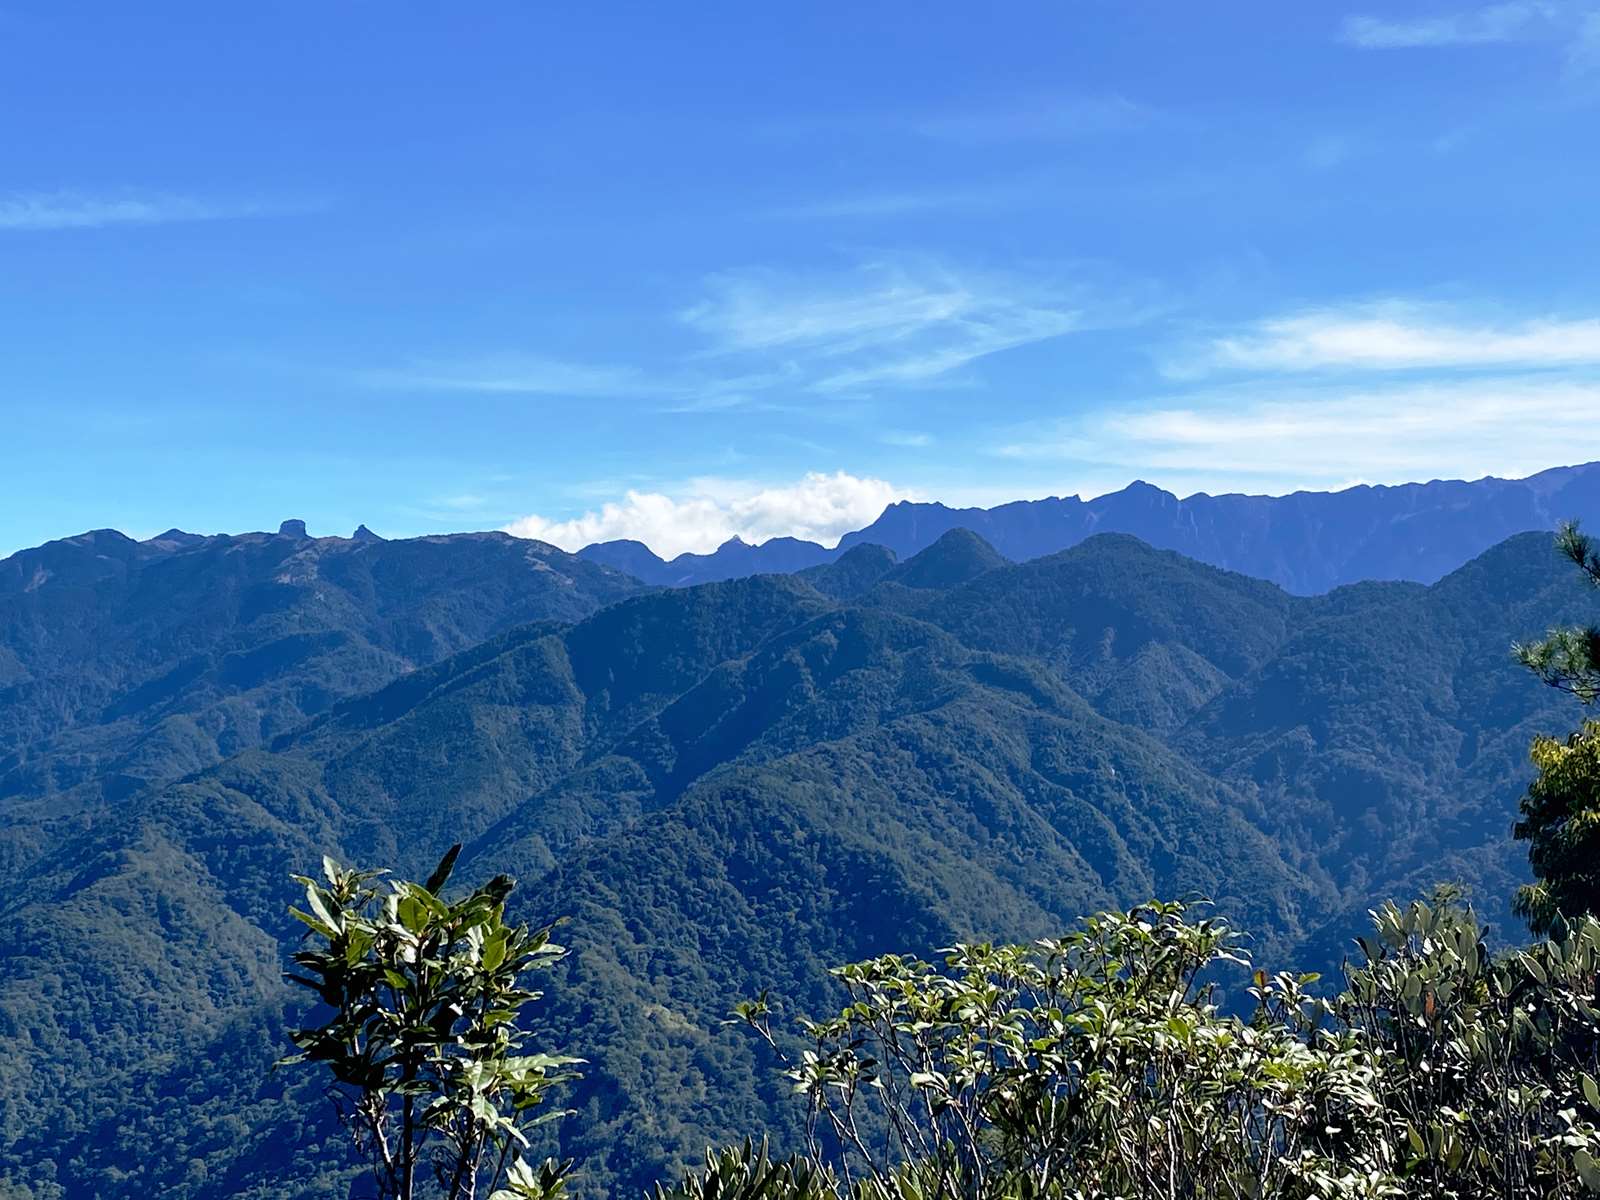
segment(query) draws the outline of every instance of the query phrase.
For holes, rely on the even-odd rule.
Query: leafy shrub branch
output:
[[[332,1075],[334,1095],[357,1147],[370,1159],[379,1200],[408,1200],[430,1194],[449,1200],[550,1200],[559,1194],[569,1165],[547,1161],[537,1167],[524,1159],[528,1129],[561,1114],[539,1110],[552,1086],[570,1078],[574,1058],[527,1052],[518,1014],[541,994],[526,987],[522,976],[559,958],[565,951],[550,941],[550,930],[506,923],[503,910],[514,883],[501,875],[454,902],[441,897],[461,847],[452,847],[426,882],[379,882],[384,872],[351,870],[324,858],[324,881],[296,876],[305,889],[306,909],[290,911],[309,928],[309,946],[293,955],[295,981],[317,993],[327,1019],[289,1035],[300,1052],[282,1061],[323,1063]]]

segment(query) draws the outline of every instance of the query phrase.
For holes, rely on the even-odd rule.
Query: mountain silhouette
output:
[[[1297,492],[1283,497],[1201,493],[1183,499],[1143,481],[1089,501],[1073,497],[1011,502],[992,508],[951,508],[939,503],[904,501],[892,504],[870,526],[845,534],[835,549],[784,537],[755,546],[734,539],[708,555],[685,554],[664,562],[638,541],[597,543],[578,551],[580,556],[617,567],[649,583],[673,587],[762,573],[786,573],[832,562],[855,546],[878,545],[908,559],[955,528],[976,532],[1007,560],[1026,561],[1066,549],[1099,532],[1129,533],[1158,548],[1176,550],[1196,560],[1271,581],[1295,594],[1312,595],[1364,580],[1406,580],[1430,584],[1515,532],[1553,529],[1559,521],[1576,518],[1600,525],[1600,463],[1556,468],[1519,480],[1438,481],[1392,486],[1358,486],[1335,492]]]

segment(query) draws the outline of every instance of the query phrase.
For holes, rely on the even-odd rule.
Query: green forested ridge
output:
[[[629,578],[538,543],[489,534],[391,542],[260,534],[133,541],[113,531],[99,531],[19,553],[0,563],[0,683],[5,689],[0,724],[4,795],[36,794],[125,770],[119,755],[145,762],[134,747],[162,723],[185,718],[225,754],[294,726],[338,696],[366,692],[406,670],[465,648],[497,632],[541,618],[577,619],[638,588]]]
[[[0,561],[0,881],[41,847],[44,827],[56,841],[100,801],[119,801],[146,786],[183,776],[298,726],[309,716],[505,630],[541,619],[575,620],[639,588],[636,580],[541,544],[493,533],[385,542],[375,538],[308,538],[298,522],[286,522],[283,533],[204,537],[174,531],[140,543],[108,529],[47,544]]]
[[[1587,600],[1538,533],[1512,539],[1433,587],[1365,584],[1309,599],[1112,536],[1022,566],[987,561],[968,535],[899,564],[855,552],[807,577],[767,577],[629,599],[582,621],[511,631],[364,695],[330,702],[320,718],[173,783],[135,791],[80,825],[38,835],[48,803],[7,811],[14,837],[37,840],[0,907],[1,1196],[329,1196],[345,1161],[326,1117],[276,1099],[299,1082],[262,1072],[282,1050],[285,880],[329,852],[420,874],[450,841],[467,841],[463,870],[515,873],[528,921],[570,916],[562,938],[571,946],[538,1016],[541,1043],[592,1060],[558,1136],[583,1194],[627,1193],[754,1129],[794,1130],[795,1108],[757,1046],[718,1027],[730,999],[769,985],[815,1011],[832,1003],[826,967],[896,949],[925,953],[961,937],[1053,934],[1081,913],[1158,894],[1208,893],[1277,960],[1335,959],[1373,901],[1454,875],[1498,921],[1523,868],[1507,833],[1526,779],[1529,737],[1571,726],[1560,698],[1515,667],[1507,643],[1581,617]]]

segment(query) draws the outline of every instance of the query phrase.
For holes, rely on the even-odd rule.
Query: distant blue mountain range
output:
[[[855,546],[876,543],[904,558],[923,550],[952,528],[971,529],[1012,561],[1026,561],[1066,549],[1097,533],[1118,531],[1210,564],[1275,582],[1290,592],[1311,596],[1361,579],[1434,582],[1513,533],[1552,528],[1566,518],[1600,526],[1600,462],[1550,469],[1524,479],[1452,480],[1394,486],[1359,486],[1336,492],[1299,492],[1283,497],[1197,494],[1183,499],[1143,481],[1088,501],[1073,497],[1014,502],[987,509],[907,501],[891,505],[868,527],[845,535],[835,549],[792,538],[777,538],[755,546],[733,538],[709,554],[684,554],[665,561],[638,541],[620,540],[594,544],[578,552],[581,557],[616,568],[654,585],[682,586],[767,573],[790,573],[830,563]]]

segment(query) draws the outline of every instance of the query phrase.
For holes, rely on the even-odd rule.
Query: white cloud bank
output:
[[[504,527],[512,535],[546,541],[571,552],[598,541],[630,538],[644,543],[664,559],[686,552],[708,553],[735,535],[754,545],[777,536],[798,537],[832,547],[843,534],[870,523],[890,504],[911,494],[881,479],[856,477],[840,470],[832,474],[813,472],[788,485],[768,485],[724,479],[695,479],[673,494],[629,490],[623,499],[569,520],[553,520],[537,515],[528,515]]]
[[[1586,461],[1600,454],[1594,419],[1600,408],[1600,382],[1520,377],[1360,389],[1310,390],[1269,399],[1249,394],[1194,397],[1189,403],[1127,412],[1104,412],[1023,432],[993,449],[999,456],[1019,460],[1117,466],[1155,480],[1187,481],[1191,487],[1280,491],[1341,486],[1350,482],[1397,483],[1435,478],[1522,477],[1554,465]]]
[[[1213,339],[1198,363],[1181,367],[1175,374],[1191,374],[1194,368],[1232,368],[1269,371],[1448,369],[1566,367],[1600,364],[1600,319],[1543,319],[1507,325],[1473,324],[1440,316],[1417,306],[1391,303],[1357,308],[1313,310],[1261,322],[1242,334]]]

